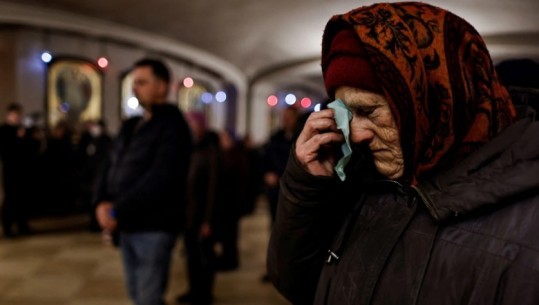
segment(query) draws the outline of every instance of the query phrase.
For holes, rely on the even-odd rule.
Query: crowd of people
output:
[[[103,121],[89,121],[84,123],[76,139],[72,127],[64,121],[59,121],[47,132],[39,114],[26,115],[22,106],[17,103],[12,103],[7,106],[4,121],[0,128],[0,158],[3,169],[2,176],[4,198],[2,208],[2,225],[4,238],[12,238],[33,233],[29,222],[29,218],[84,212],[88,214],[91,219],[95,219],[91,201],[95,187],[94,179],[107,156],[111,138]],[[99,230],[96,222],[92,221],[89,225],[91,230]]]
[[[165,64],[160,60],[145,58],[133,65],[133,92],[145,110],[142,115],[125,119],[115,137],[109,133],[103,121],[89,121],[83,123],[79,132],[65,121],[59,121],[47,131],[40,121],[24,122],[27,118],[21,105],[14,103],[8,106],[4,123],[0,128],[0,148],[3,166],[4,198],[2,209],[3,236],[11,238],[32,233],[30,223],[33,217],[77,213],[87,214],[89,230],[103,234],[105,241],[117,247],[122,255],[128,293],[135,304],[162,304],[167,284],[172,252],[178,240],[182,240],[186,264],[188,290],[177,298],[178,303],[195,304],[212,304],[215,273],[237,270],[240,266],[239,233],[240,219],[254,211],[260,195],[269,197],[271,220],[276,207],[275,189],[287,159],[289,149],[297,133],[298,109],[291,107],[283,110],[281,128],[263,145],[254,146],[248,136],[242,138],[230,129],[217,130],[210,127],[204,113],[199,111],[183,112],[167,100],[171,75]],[[29,187],[37,191],[28,192]]]

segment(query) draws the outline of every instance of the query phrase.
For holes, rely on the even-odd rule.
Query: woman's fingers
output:
[[[343,142],[345,137],[341,133],[335,132],[325,132],[327,133],[317,134],[313,136],[307,141],[300,145],[296,145],[296,155],[300,162],[305,163],[311,162],[316,160],[323,161],[318,159],[326,154],[328,149]]]
[[[333,168],[335,161],[332,148],[344,141],[344,137],[340,131],[336,128],[336,124],[333,115],[333,110],[328,109],[322,111],[313,113],[307,120],[302,131],[298,137],[295,151],[297,159],[311,174],[318,175],[329,176],[333,174]]]
[[[326,109],[321,111],[312,113],[307,120],[302,131],[298,137],[297,141],[298,145],[308,141],[309,139],[318,134],[323,133],[330,131],[337,131],[336,126],[333,115],[333,109]]]

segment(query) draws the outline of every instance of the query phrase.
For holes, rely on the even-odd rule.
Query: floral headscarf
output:
[[[327,24],[322,41],[322,72],[327,70],[327,58],[333,37],[344,27],[353,28],[366,52],[374,72],[388,100],[400,131],[401,144],[405,160],[405,170],[404,177],[414,183],[417,178],[437,172],[456,163],[468,154],[489,141],[513,122],[516,112],[506,89],[500,84],[488,51],[481,37],[471,25],[461,18],[447,11],[427,4],[415,2],[383,3],[355,9],[345,14],[333,16]]]

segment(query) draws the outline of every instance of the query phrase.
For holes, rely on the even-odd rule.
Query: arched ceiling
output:
[[[262,80],[280,82],[294,81],[299,78],[314,82],[320,82],[319,59],[321,37],[325,23],[332,15],[345,12],[358,6],[372,4],[372,1],[330,0],[273,0],[269,1],[235,0],[210,1],[206,0],[94,0],[90,1],[68,0],[0,0],[33,8],[52,10],[89,17],[125,27],[141,30],[201,49],[229,63],[240,71],[248,81]],[[484,36],[494,57],[530,57],[539,58],[539,0],[462,0],[444,1],[425,1],[446,8],[467,20]]]

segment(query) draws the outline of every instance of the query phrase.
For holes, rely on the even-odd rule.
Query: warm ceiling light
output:
[[[192,78],[190,77],[186,77],[185,79],[184,77],[183,83],[184,87],[189,88],[191,88],[194,84],[194,82]]]
[[[278,98],[274,95],[272,95],[267,98],[267,104],[271,106],[276,106],[278,102]]]
[[[300,102],[302,107],[305,108],[309,108],[311,105],[311,99],[307,97],[304,98],[300,100],[302,101]]]
[[[107,58],[103,57],[100,57],[97,62],[99,67],[104,68],[106,68],[107,67],[109,62],[108,62]]]

